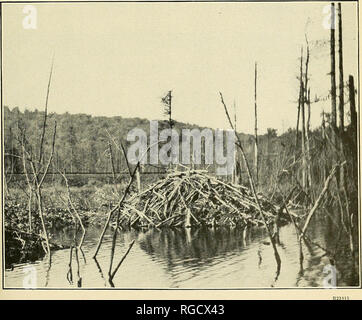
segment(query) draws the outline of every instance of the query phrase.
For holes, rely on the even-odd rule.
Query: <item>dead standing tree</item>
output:
[[[352,75],[349,75],[349,82],[348,84],[349,90],[350,112],[351,120],[352,142],[353,150],[352,155],[353,159],[352,172],[352,176],[357,176],[358,169],[357,168],[358,164],[357,159],[358,161],[357,154],[357,116],[355,100],[355,94],[354,79]],[[355,180],[355,188],[358,189],[358,182],[359,181]]]
[[[172,94],[172,90],[169,90],[167,94],[161,99],[161,101],[164,106],[164,112],[165,116],[168,116],[168,122],[170,129],[172,129],[174,125],[174,122],[172,118],[172,98],[173,98]]]
[[[33,195],[35,191],[36,186],[35,175],[39,179],[39,175],[43,165],[44,165],[43,161],[44,157],[44,152],[43,148],[46,130],[48,105],[51,82],[53,72],[54,60],[54,55],[52,61],[47,87],[43,122],[42,131],[40,139],[39,150],[39,154],[38,161],[34,160],[32,156],[30,157],[29,151],[26,150],[27,146],[30,146],[26,138],[26,130],[20,126],[20,120],[18,120],[18,130],[20,133],[18,139],[20,145],[22,150],[22,161],[24,173],[26,178],[26,182],[28,186],[28,222],[29,232],[32,232],[33,229],[32,224],[32,205]],[[35,171],[34,179],[30,179],[28,170],[27,165],[29,159],[31,157]]]
[[[172,94],[172,90],[169,90],[166,95],[162,98],[161,99],[161,103],[163,104],[164,108],[164,115],[168,117],[167,123],[169,127],[170,131],[171,129],[171,132],[174,126],[174,121],[172,118],[172,98],[173,98]]]
[[[33,230],[32,223],[32,210],[33,190],[33,182],[34,181],[30,180],[27,168],[27,160],[25,151],[25,147],[24,147],[26,143],[25,140],[25,131],[24,129],[19,140],[20,144],[22,147],[22,159],[23,169],[28,187],[28,225],[29,231],[31,234]]]
[[[336,102],[336,84],[335,61],[335,5],[333,2],[331,5],[331,15],[330,38],[330,46],[331,68],[330,74],[331,78],[331,118],[332,136],[333,134],[332,140],[335,145],[336,143],[337,121],[336,122],[337,117]]]
[[[311,171],[310,160],[311,162],[310,153],[310,141],[309,137],[310,119],[310,112],[311,114],[310,108],[311,104],[310,97],[310,88],[308,88],[308,84],[309,76],[308,71],[309,69],[310,53],[308,41],[306,36],[306,40],[307,52],[305,70],[304,82],[304,86],[303,113],[304,118],[303,123],[303,130],[305,135],[304,139],[304,143],[305,143],[303,156],[304,166],[303,166],[305,181],[305,185],[306,191],[310,192],[311,182]],[[305,103],[307,107],[307,119],[305,119]]]
[[[297,113],[297,117],[296,132],[295,141],[294,162],[296,162],[298,157],[297,152],[299,144],[299,124],[301,119],[302,109],[302,105],[304,102],[304,98],[303,91],[304,93],[303,82],[303,47],[301,47],[300,65],[299,80],[300,85],[299,86],[298,106]]]
[[[311,139],[310,138],[310,130],[311,110],[311,104],[310,93],[310,89],[308,89],[307,98],[307,113],[306,132],[306,141],[307,161],[307,178],[309,191],[311,191],[312,183],[312,179],[311,160],[312,162],[311,155],[311,150],[310,143]]]

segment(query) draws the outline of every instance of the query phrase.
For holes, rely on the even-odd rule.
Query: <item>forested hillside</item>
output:
[[[57,122],[57,132],[55,142],[55,153],[49,172],[56,173],[60,170],[69,173],[112,173],[112,164],[110,160],[110,152],[112,152],[115,173],[127,172],[127,165],[121,148],[117,148],[115,142],[120,146],[120,141],[126,148],[132,143],[127,141],[127,133],[134,128],[141,128],[149,135],[149,120],[137,118],[124,118],[120,116],[108,117],[96,117],[85,114],[62,114],[50,113],[48,117],[45,138],[45,150],[50,150],[54,123]],[[258,154],[260,171],[259,180],[264,187],[270,189],[283,169],[288,170],[293,174],[296,180],[301,177],[301,147],[295,148],[296,130],[290,128],[284,133],[278,136],[276,130],[269,128],[267,134],[258,137],[259,141],[259,147]],[[9,174],[23,173],[23,168],[19,138],[19,131],[23,132],[34,156],[39,153],[39,138],[41,134],[44,118],[44,111],[32,111],[26,110],[22,112],[17,108],[4,107],[5,172]],[[326,114],[324,122],[321,126],[310,132],[310,150],[312,163],[311,170],[314,184],[322,183],[331,167],[332,163],[329,159],[328,142],[326,138],[328,128],[322,129],[328,125],[329,114]],[[251,135],[238,133],[250,162],[254,167],[254,156],[255,138]],[[183,129],[203,128],[190,124],[175,121],[174,127],[179,133]],[[345,136],[345,142],[351,146],[355,145],[356,136],[353,136],[349,126]],[[160,166],[145,165],[142,172],[159,172],[165,170]],[[159,131],[169,126],[166,120],[160,120],[159,125]],[[245,171],[242,167],[240,173],[240,178],[247,182]],[[47,160],[46,155],[50,153],[46,151],[43,158],[44,164]],[[354,149],[346,149],[345,151],[351,150],[351,158]],[[213,167],[208,166],[209,171],[213,171]],[[237,156],[238,169],[240,162]]]
[[[112,171],[109,159],[109,142],[112,142],[113,154],[116,172],[128,170],[123,155],[114,145],[113,138],[119,145],[120,141],[127,148],[131,143],[126,141],[128,132],[134,128],[141,128],[149,135],[149,120],[137,118],[124,118],[120,116],[108,117],[96,117],[85,114],[59,114],[53,113],[48,115],[45,143],[49,147],[51,143],[54,120],[57,122],[57,133],[55,145],[55,155],[52,165],[54,170],[59,169],[72,173],[100,173]],[[18,108],[11,109],[5,106],[4,111],[5,147],[5,166],[7,172],[23,173],[21,158],[16,157],[21,155],[18,141],[19,129],[24,130],[27,141],[32,147],[32,153],[39,154],[38,140],[41,135],[45,112],[37,110],[20,112]],[[240,133],[240,137],[245,144],[248,153],[253,154],[254,136]],[[192,124],[187,124],[175,121],[174,128],[180,133],[182,129],[205,129]],[[159,124],[159,131],[168,127],[167,121],[161,120]],[[269,141],[276,138],[276,130],[270,130]]]

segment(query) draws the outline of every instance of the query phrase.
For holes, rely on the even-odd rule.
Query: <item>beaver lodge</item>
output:
[[[226,182],[208,174],[206,170],[190,170],[186,171],[173,171],[164,178],[149,186],[146,190],[132,194],[128,199],[123,202],[122,209],[121,225],[128,225],[135,228],[140,227],[187,227],[204,225],[233,226],[263,226],[263,221],[256,203],[251,192],[247,187]],[[274,223],[277,217],[281,221],[287,221],[287,217],[283,217],[281,208],[274,204],[261,194],[257,195],[268,225]]]

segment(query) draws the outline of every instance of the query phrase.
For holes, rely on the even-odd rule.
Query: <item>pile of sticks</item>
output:
[[[208,174],[206,170],[189,170],[187,171],[173,171],[164,178],[153,184],[141,192],[135,193],[122,203],[122,216],[120,220],[120,225],[128,225],[135,228],[140,227],[190,227],[196,225],[245,226],[263,226],[263,221],[252,193],[247,187],[226,182]],[[268,223],[274,223],[280,209],[259,193],[258,198]]]

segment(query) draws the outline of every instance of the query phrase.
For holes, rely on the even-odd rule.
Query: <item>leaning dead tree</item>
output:
[[[330,39],[330,47],[331,69],[330,73],[331,79],[331,122],[333,134],[334,137],[335,135],[337,125],[336,118],[337,120],[336,101],[336,84],[335,61],[335,4],[331,2],[331,16]],[[335,144],[335,140],[334,138],[334,142]]]
[[[349,75],[348,89],[349,93],[350,108],[351,126],[351,130],[353,135],[352,142],[353,149],[352,156],[353,157],[352,172],[353,176],[357,176],[358,169],[358,165],[357,160],[358,160],[357,153],[357,116],[355,98],[355,92],[354,79],[352,75]],[[355,185],[356,191],[358,188],[358,182],[359,181],[355,180]]]
[[[344,152],[343,140],[344,134],[344,82],[343,59],[343,45],[342,22],[342,16],[341,3],[338,3],[338,45],[339,67],[339,110],[338,108],[339,114],[339,126],[340,146],[340,150],[343,155]],[[344,168],[340,168],[340,183],[343,184],[345,183],[345,172]]]
[[[85,228],[79,213],[75,206],[73,201],[72,200],[70,188],[68,180],[65,172],[59,172],[63,178],[65,182],[67,191],[67,198],[65,202],[66,202],[68,212],[70,213],[73,219],[75,226],[77,232],[77,224],[79,223],[80,226],[82,231],[82,235],[78,245],[76,242],[76,238],[75,240],[75,244],[78,249],[82,250],[82,244],[83,244],[86,232]]]
[[[111,253],[109,269],[108,276],[109,274],[109,280],[111,283],[113,278],[115,274],[115,272],[119,269],[117,268],[114,273],[113,271],[113,267],[112,269],[114,257],[118,231],[118,228],[120,220],[121,211],[123,207],[123,204],[126,198],[130,191],[130,188],[133,182],[135,174],[138,170],[139,169],[140,161],[139,161],[136,166],[131,177],[123,196],[119,202],[118,204],[118,208],[116,216],[116,222],[115,227],[113,232],[112,243]]]
[[[307,184],[306,167],[307,169],[306,149],[306,145],[305,140],[306,136],[305,129],[305,89],[306,91],[305,85],[306,85],[304,80],[303,82],[303,74],[301,74],[301,108],[302,124],[301,122],[302,128],[302,135],[301,139],[302,153],[302,186],[304,190],[305,192],[306,190]],[[306,60],[306,66],[308,65]]]
[[[121,198],[116,206],[108,212],[106,221],[99,239],[93,258],[97,258],[96,257],[102,244],[104,236],[109,226],[111,220],[115,212],[117,212],[116,226],[115,230],[115,234],[117,233],[117,229],[119,224],[120,211],[122,210],[123,203],[128,195],[130,191],[131,185],[133,184],[135,176],[139,166],[139,162],[138,162],[130,177],[129,183],[128,184],[123,194],[122,198]],[[110,268],[110,270],[112,266],[112,262]],[[111,250],[114,251],[114,249]],[[112,247],[113,249],[113,244]],[[113,262],[113,257],[112,260]]]
[[[303,129],[305,137],[304,138],[304,143],[305,143],[303,156],[304,162],[303,170],[304,170],[305,183],[304,187],[308,193],[311,186],[311,172],[310,161],[311,163],[310,154],[310,141],[309,137],[310,115],[310,108],[311,104],[310,97],[310,89],[308,86],[309,74],[308,74],[310,58],[310,53],[308,41],[306,36],[306,40],[307,54],[306,58],[305,67],[304,86],[303,84],[304,92],[303,107],[304,119],[305,117],[305,104],[307,108],[307,119],[303,120]]]
[[[300,63],[299,82],[300,83],[299,90],[298,102],[297,115],[296,133],[295,140],[295,144],[294,163],[296,160],[297,156],[297,152],[299,144],[299,127],[301,110],[302,98],[303,88],[303,84],[302,80],[303,76],[303,47],[301,47]]]
[[[324,186],[322,190],[314,204],[312,208],[309,212],[306,220],[302,229],[301,235],[300,235],[302,239],[304,237],[309,226],[311,220],[321,203],[324,196],[328,190],[330,183],[332,180],[334,176],[337,169],[338,168],[342,167],[347,163],[345,162],[344,162],[340,164],[337,164],[333,167],[324,183]]]
[[[32,197],[34,193],[35,195],[38,213],[41,222],[42,230],[42,236],[46,243],[46,248],[44,249],[48,255],[49,261],[51,263],[50,247],[49,240],[44,213],[42,193],[43,184],[48,172],[53,159],[55,146],[57,124],[55,120],[54,127],[51,143],[51,151],[47,162],[44,163],[45,154],[44,147],[47,123],[48,109],[48,105],[54,61],[54,57],[53,56],[48,82],[45,102],[45,106],[43,122],[39,145],[39,153],[38,157],[35,156],[26,137],[27,134],[25,128],[19,128],[21,132],[20,134],[19,141],[22,151],[22,159],[24,171],[29,192],[28,212],[29,226],[29,230],[33,231],[32,224]]]
[[[129,183],[126,187],[124,192],[117,205],[113,209],[108,212],[107,219],[104,226],[97,245],[93,258],[96,262],[96,257],[99,251],[103,241],[106,232],[110,224],[111,220],[116,212],[115,223],[115,227],[113,231],[111,252],[110,259],[109,269],[108,274],[108,279],[111,286],[114,286],[113,279],[120,266],[131,249],[133,245],[134,241],[130,243],[128,250],[117,265],[115,269],[113,269],[113,265],[117,238],[118,231],[120,223],[121,214],[124,208],[124,203],[127,198],[129,194],[137,172],[138,172],[142,159],[146,156],[149,151],[155,144],[151,144],[144,153],[145,154],[140,155],[139,159],[134,169],[130,175]]]
[[[274,255],[276,260],[277,266],[276,278],[278,277],[280,272],[281,266],[281,260],[276,246],[275,239],[269,224],[268,223],[259,201],[258,194],[257,196],[254,180],[251,174],[251,171],[246,156],[245,152],[239,137],[236,135],[237,141],[237,145],[240,150],[247,172],[249,180],[250,185],[254,199],[259,211],[264,225],[266,229],[272,245],[274,251]],[[220,96],[221,102],[224,108],[225,113],[231,127],[234,131],[234,129],[227,107],[224,101],[222,93],[220,92]]]
[[[312,185],[312,176],[311,161],[312,163],[311,154],[311,143],[310,130],[311,110],[310,88],[309,87],[307,94],[307,113],[306,132],[306,142],[307,162],[307,177],[308,189],[310,189]]]
[[[32,210],[33,186],[33,182],[34,181],[30,180],[27,168],[27,161],[25,149],[25,143],[26,145],[25,138],[25,130],[21,133],[21,137],[19,139],[22,151],[22,157],[23,171],[25,175],[26,179],[26,182],[28,186],[28,223],[29,233],[32,233],[33,229],[32,224]],[[20,132],[20,127],[19,130]]]

